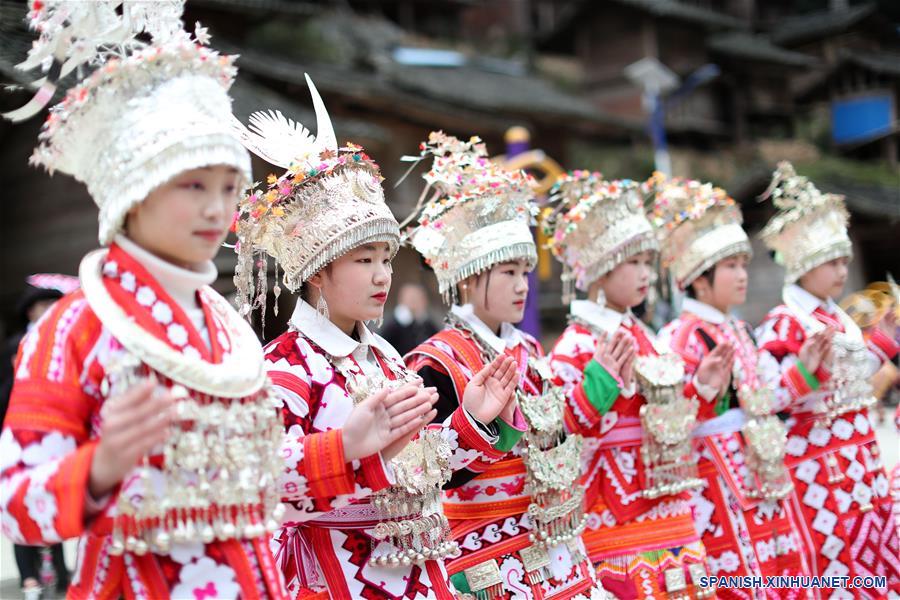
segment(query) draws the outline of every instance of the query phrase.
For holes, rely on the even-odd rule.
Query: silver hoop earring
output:
[[[599,288],[595,300],[596,304],[601,307],[605,307],[606,303],[606,298],[604,290],[601,288]]]

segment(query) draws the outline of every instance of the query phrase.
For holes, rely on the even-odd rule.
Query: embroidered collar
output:
[[[298,299],[289,323],[297,330],[331,356],[338,357],[357,356],[366,354],[357,350],[367,351],[371,348],[377,348],[382,356],[399,359],[399,354],[387,341],[372,332],[361,322],[356,322],[358,341],[345,333],[333,323],[319,314],[311,305],[302,299]]]
[[[614,332],[621,324],[630,328],[634,321],[634,317],[630,310],[622,313],[598,304],[589,300],[573,300],[570,305],[570,314],[576,318],[582,320],[604,332]]]
[[[806,330],[816,332],[825,328],[826,324],[814,315],[816,308],[821,308],[834,319],[839,321],[844,335],[855,341],[863,340],[863,336],[860,328],[845,311],[830,298],[824,302],[795,283],[782,289],[782,298],[784,303],[794,314]]]
[[[258,391],[265,381],[265,371],[261,344],[253,330],[222,297],[209,287],[200,288],[198,298],[210,339],[209,348],[181,307],[149,273],[143,265],[115,243],[108,248],[91,252],[80,263],[79,276],[84,294],[92,309],[111,334],[139,360],[169,378],[201,393],[228,398],[243,397]]]
[[[507,348],[513,348],[526,342],[517,328],[508,323],[502,323],[500,327],[500,336],[496,335],[486,324],[475,315],[473,305],[469,303],[464,305],[452,305],[450,311],[453,315],[465,322],[474,332],[498,354],[504,353]]]
[[[713,324],[720,325],[732,320],[733,317],[729,314],[724,313],[710,305],[692,298],[685,298],[682,303],[682,311],[690,313],[698,317],[702,320]]]
[[[147,271],[166,291],[177,302],[186,310],[200,308],[196,297],[197,293],[202,287],[213,284],[217,277],[217,271],[212,261],[208,261],[198,270],[191,270],[182,268],[160,258],[145,249],[123,235],[117,235],[114,241],[118,246],[142,265]]]
[[[792,284],[785,287],[783,294],[786,300],[789,300],[792,305],[801,309],[807,314],[811,314],[818,308],[822,308],[827,314],[834,315],[836,312],[837,304],[830,298],[824,301],[809,292],[797,284]]]
[[[166,289],[136,257],[114,242],[100,254],[102,281],[112,299],[143,329],[164,341],[187,356],[215,363],[221,362],[223,354],[233,350],[228,331],[222,331],[222,320],[214,315],[205,299],[219,296],[212,288],[205,286],[198,288],[191,306],[187,307],[173,298]],[[208,333],[208,343],[200,331],[205,327]]]

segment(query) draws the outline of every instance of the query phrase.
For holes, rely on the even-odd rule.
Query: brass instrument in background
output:
[[[894,319],[895,323],[900,323],[900,287],[889,274],[886,281],[874,282],[864,289],[849,295],[840,304],[841,308],[850,316],[859,327],[865,331],[877,326],[883,319],[890,318]],[[871,378],[871,383],[875,397],[880,400],[885,397],[900,375],[900,370],[891,361],[886,361],[881,367]]]

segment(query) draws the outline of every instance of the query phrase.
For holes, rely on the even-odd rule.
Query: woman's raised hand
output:
[[[500,355],[479,371],[468,383],[465,390],[462,404],[465,410],[477,420],[482,423],[489,423],[502,413],[513,413],[515,409],[515,391],[518,385],[518,378],[516,361],[512,357],[505,355]]]
[[[349,461],[373,455],[391,448],[395,454],[384,458],[389,459],[405,446],[409,439],[436,416],[433,406],[437,399],[436,391],[432,388],[423,388],[419,385],[407,384],[395,390],[383,389],[373,394],[355,406],[342,427],[342,435],[345,459]],[[392,446],[397,442],[402,442],[398,448]]]
[[[100,498],[113,489],[138,462],[145,455],[156,445],[162,443],[168,438],[174,415],[174,398],[172,394],[159,388],[155,378],[149,378],[120,394],[107,399],[101,409],[102,424],[98,444],[94,453],[89,476],[89,491],[96,498]]]
[[[830,355],[834,330],[829,327],[814,334],[806,339],[799,350],[798,358],[809,373],[815,373],[820,366],[827,363]]]
[[[701,384],[715,388],[719,397],[725,391],[731,381],[732,369],[735,353],[735,347],[729,341],[716,346],[713,350],[702,359],[696,373],[697,381]]]

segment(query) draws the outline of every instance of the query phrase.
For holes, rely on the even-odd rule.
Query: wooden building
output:
[[[626,145],[641,137],[641,126],[604,114],[583,98],[563,90],[514,61],[495,60],[445,47],[423,36],[412,34],[385,19],[306,3],[271,0],[197,0],[189,3],[185,22],[201,21],[212,33],[212,46],[224,52],[238,54],[239,77],[233,89],[236,114],[243,119],[254,110],[275,108],[307,125],[315,125],[303,74],[309,73],[326,102],[339,139],[361,143],[382,167],[388,201],[397,217],[402,220],[412,209],[423,184],[420,169],[394,188],[409,165],[399,157],[418,152],[418,144],[435,128],[461,136],[481,135],[495,155],[504,153],[503,134],[511,125],[526,125],[535,144],[558,156],[566,151],[570,138]],[[0,123],[0,184],[6,195],[0,227],[0,250],[4,262],[0,280],[0,316],[8,323],[25,277],[33,272],[52,271],[75,274],[80,256],[96,246],[96,209],[81,184],[62,174],[52,177],[27,165],[42,119],[38,118],[22,124]],[[25,56],[33,35],[23,27],[24,4],[0,0],[0,75],[3,83],[25,83],[34,79],[13,68]],[[407,280],[419,281],[433,288],[432,277],[421,268],[417,254],[405,249],[395,263],[395,287]],[[232,291],[233,256],[224,249],[217,259],[220,291]],[[0,97],[0,110],[8,110],[23,104],[29,95],[21,91]],[[259,181],[274,168],[255,160],[254,175]],[[292,300],[283,294],[279,320],[289,317]],[[279,322],[268,317],[266,337],[277,330]],[[433,64],[434,50],[438,58],[450,56],[452,64]]]

